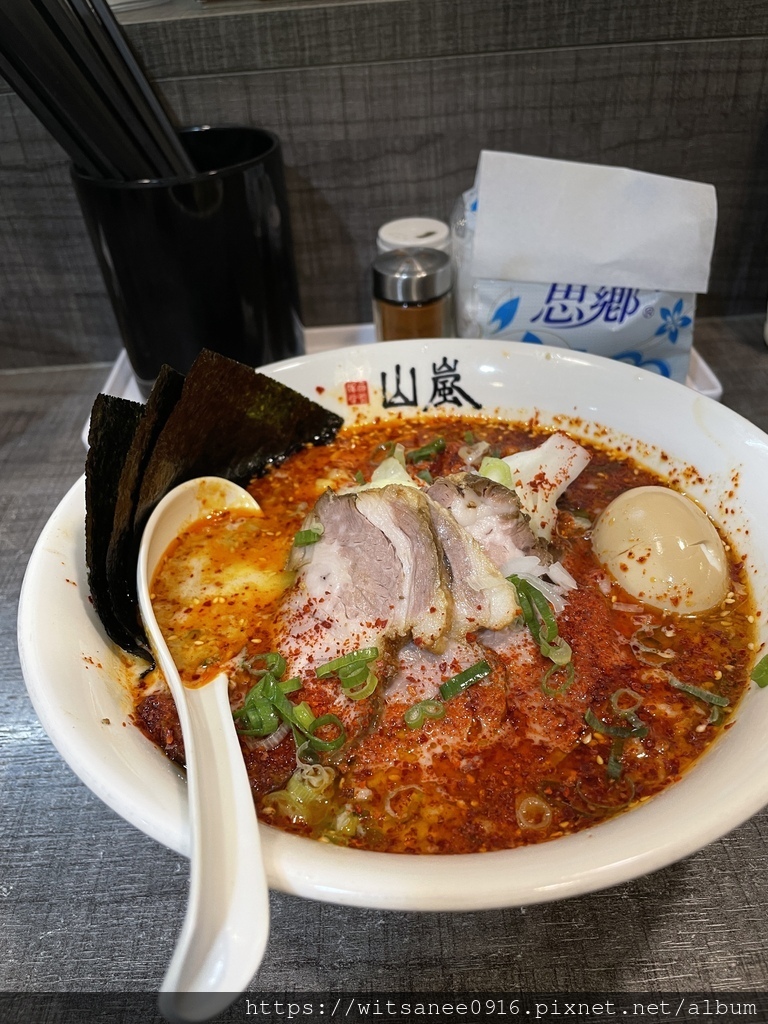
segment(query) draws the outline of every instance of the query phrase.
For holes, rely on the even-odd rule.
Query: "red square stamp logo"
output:
[[[345,383],[346,402],[349,406],[369,404],[369,397],[368,382],[364,380],[359,381],[350,381]]]

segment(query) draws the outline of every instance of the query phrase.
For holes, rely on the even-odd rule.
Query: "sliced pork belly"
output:
[[[530,529],[514,491],[492,480],[474,473],[460,473],[437,479],[426,491],[430,498],[451,512],[456,521],[475,539],[494,565],[499,568],[512,559],[523,555],[536,554],[544,560],[548,559],[545,546],[538,541]]]
[[[411,486],[390,485],[385,487],[359,492],[355,499],[357,511],[373,526],[379,529],[392,545],[401,567],[401,572],[390,577],[390,606],[388,634],[403,637],[412,636],[415,641],[432,650],[441,646],[450,626],[451,596],[441,551],[433,530],[428,501],[422,493]]]
[[[376,699],[355,701],[345,695],[339,682],[333,679],[317,680],[315,669],[345,654],[365,648],[378,647],[379,659],[370,668],[385,682],[389,655],[405,640],[411,637],[427,649],[443,644],[450,622],[451,601],[441,553],[437,546],[423,494],[411,488],[391,486],[364,493],[337,494],[329,490],[319,500],[303,527],[319,532],[317,543],[294,549],[287,567],[297,572],[296,579],[280,610],[275,645],[287,660],[289,673],[302,678],[303,698],[309,701],[316,715],[331,713],[338,715],[352,735],[371,722],[381,690],[376,690]]]
[[[345,767],[345,784],[354,788],[365,786],[373,774],[385,771],[388,766],[401,763],[414,733],[404,723],[404,712],[420,701],[433,699],[441,702],[440,685],[448,679],[483,660],[490,660],[492,673],[468,688],[466,692],[446,702],[444,717],[431,721],[418,731],[422,741],[417,758],[407,757],[413,770],[422,781],[430,776],[435,757],[451,757],[455,765],[464,757],[498,741],[507,716],[506,682],[498,658],[475,640],[451,641],[442,654],[427,652],[413,644],[407,644],[399,652],[378,713],[375,730],[365,735],[353,750]]]
[[[520,612],[514,589],[484,552],[480,545],[456,520],[450,511],[428,498],[429,513],[435,533],[441,545],[450,577],[450,587],[453,600],[453,611],[451,619],[451,637],[459,638],[483,628],[497,630],[512,623]]]
[[[289,676],[299,676],[303,685],[302,699],[308,700],[317,716],[328,713],[336,714],[352,734],[367,726],[375,713],[370,701],[356,702],[347,697],[337,680],[317,680],[315,669],[349,652],[369,647],[378,647],[383,659],[389,644],[385,641],[392,584],[402,570],[396,553],[386,537],[357,511],[353,495],[338,496],[329,490],[321,497],[304,526],[323,529],[317,543],[293,549],[287,568],[296,572],[296,579],[280,609],[274,645],[287,661]]]

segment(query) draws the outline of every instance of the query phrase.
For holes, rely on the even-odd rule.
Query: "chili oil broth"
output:
[[[531,674],[523,682],[501,679],[497,663],[491,676],[446,703],[447,718],[462,716],[471,746],[474,722],[487,721],[491,706],[499,724],[497,742],[481,744],[459,759],[438,755],[439,780],[426,779],[418,766],[432,731],[443,725],[427,721],[415,731],[389,713],[386,732],[375,727],[380,716],[372,712],[370,735],[325,758],[338,772],[331,794],[317,802],[309,822],[280,813],[281,802],[263,798],[284,786],[297,765],[292,734],[271,749],[243,737],[241,743],[260,818],[288,831],[356,847],[395,852],[463,853],[507,848],[539,842],[582,829],[645,800],[676,780],[726,726],[747,682],[754,638],[753,616],[742,566],[730,552],[731,587],[722,605],[699,617],[665,614],[642,605],[607,578],[591,551],[590,526],[611,500],[627,488],[663,482],[629,458],[585,443],[594,458],[561,498],[554,552],[579,584],[558,618],[559,633],[573,648],[574,684],[552,697],[541,693],[540,681],[551,664],[535,652]],[[252,483],[249,489],[261,507],[261,514],[220,513],[196,524],[171,552],[153,587],[156,614],[187,684],[198,685],[216,673],[217,667],[244,649],[247,657],[273,650],[271,635],[281,595],[293,579],[283,571],[296,531],[324,489],[351,487],[370,476],[387,443],[396,441],[413,451],[440,435],[447,442],[443,453],[409,468],[412,474],[427,472],[434,478],[464,469],[460,450],[476,439],[490,443],[490,454],[502,456],[540,444],[546,434],[493,420],[432,415],[422,419],[399,419],[343,429],[330,446],[306,448]],[[172,699],[157,674],[149,674],[137,685],[134,720],[169,756],[183,764],[183,745]],[[614,739],[589,728],[583,717],[588,708],[609,727],[623,724],[610,698],[620,690],[630,690],[641,699],[636,714],[648,728],[647,736],[624,741],[618,753],[619,776],[611,778],[608,770]],[[704,701],[671,685],[669,672],[680,682],[709,690],[728,700],[728,706],[716,712]],[[243,669],[230,678],[232,709],[240,707],[255,679]],[[204,590],[196,589],[200,558],[207,559],[209,583]],[[358,822],[354,835],[338,833],[339,815]],[[243,564],[259,575],[259,587],[243,584]],[[526,735],[532,725],[546,731],[548,743],[535,742]],[[523,802],[536,813],[519,815]],[[291,697],[297,703],[305,698],[300,690]]]

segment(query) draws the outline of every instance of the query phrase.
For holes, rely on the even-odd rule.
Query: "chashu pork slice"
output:
[[[296,579],[280,609],[276,645],[288,663],[288,674],[299,676],[304,688],[300,698],[308,700],[316,715],[336,713],[350,733],[357,734],[372,723],[383,686],[376,691],[376,700],[351,700],[336,679],[317,679],[316,668],[356,650],[377,647],[380,655],[370,667],[385,682],[389,663],[401,641],[410,638],[427,648],[440,647],[449,627],[451,601],[441,555],[436,543],[424,497],[413,489],[394,485],[368,492],[341,494],[327,491],[319,500],[303,527],[319,532],[317,543],[294,549],[287,567],[296,572]]]
[[[525,555],[536,555],[544,564],[551,561],[545,545],[534,536],[514,491],[499,483],[474,473],[466,472],[439,478],[428,488],[427,493],[431,499],[451,512],[456,521],[475,539],[494,565],[499,568],[514,558]]]
[[[449,575],[453,606],[450,632],[453,639],[462,638],[481,629],[499,630],[513,623],[521,613],[514,588],[485,553],[476,539],[456,521],[452,513],[434,501],[427,499],[433,527],[442,548]]]
[[[441,549],[433,528],[428,499],[417,488],[395,484],[384,487],[358,492],[355,499],[358,512],[385,535],[394,549],[401,568],[399,576],[391,577],[390,608],[388,634],[403,638],[411,637],[414,642],[431,650],[440,649],[450,628],[452,600]]]

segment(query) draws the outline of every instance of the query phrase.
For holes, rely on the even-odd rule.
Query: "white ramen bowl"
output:
[[[429,408],[466,414],[501,414],[512,420],[560,426],[579,438],[605,440],[606,435],[648,467],[666,474],[685,473],[685,487],[723,527],[744,557],[758,609],[768,609],[768,436],[737,414],[683,386],[627,364],[561,349],[492,341],[432,340],[360,346],[295,358],[264,368],[265,372],[351,420],[379,415],[387,409],[406,414]],[[728,729],[681,780],[645,804],[596,827],[546,843],[513,850],[469,855],[401,855],[359,851],[303,839],[263,825],[263,849],[272,888],[328,902],[406,910],[473,910],[545,902],[608,887],[675,862],[725,834],[768,804],[768,695],[752,684]],[[20,601],[18,636],[24,676],[39,719],[66,762],[97,796],[136,827],[183,855],[190,850],[184,774],[130,724],[125,658],[106,638],[89,602],[84,557],[84,487],[82,479],[67,494],[47,524],[30,559]],[[768,641],[768,620],[758,619],[761,646]]]

